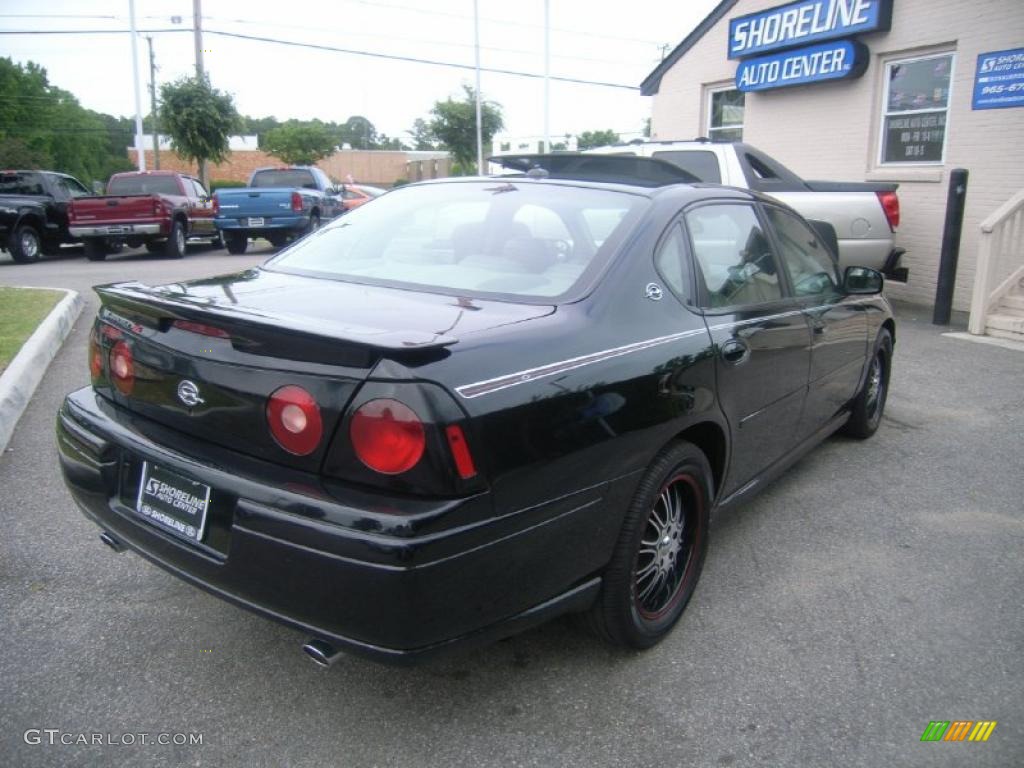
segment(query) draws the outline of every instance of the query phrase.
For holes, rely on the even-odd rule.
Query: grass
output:
[[[22,288],[0,287],[0,374],[5,370],[22,346],[57,303],[65,294],[61,291]]]

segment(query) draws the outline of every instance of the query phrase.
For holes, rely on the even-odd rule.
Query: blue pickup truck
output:
[[[228,251],[233,254],[245,253],[250,237],[264,237],[277,247],[283,246],[290,240],[317,229],[320,225],[344,212],[342,189],[334,184],[320,168],[307,166],[261,168],[254,171],[246,188],[218,190],[214,195],[215,225],[223,234]]]

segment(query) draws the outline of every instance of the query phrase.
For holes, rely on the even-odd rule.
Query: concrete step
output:
[[[1000,302],[998,306],[994,308],[994,313],[1016,317],[1024,318],[1024,308],[1019,308],[1015,305],[1008,303],[1005,299]]]
[[[999,313],[987,315],[986,320],[987,330],[994,330],[1017,333],[1024,336],[1024,316],[1019,317],[1014,315]]]
[[[1010,331],[1006,331],[995,329],[990,327],[986,329],[986,335],[991,337],[1005,339],[1019,342],[1024,345],[1024,333],[1017,333]]]
[[[1020,310],[1024,310],[1024,294],[1012,293],[1001,299],[999,303],[1002,308],[1010,308]]]

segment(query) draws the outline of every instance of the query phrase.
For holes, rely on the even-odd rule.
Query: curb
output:
[[[26,341],[10,364],[0,376],[0,457],[4,452],[18,422],[53,358],[70,332],[84,305],[84,301],[76,291],[61,289],[52,289],[65,291],[65,295]]]

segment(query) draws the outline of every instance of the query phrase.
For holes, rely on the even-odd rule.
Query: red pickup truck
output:
[[[102,260],[121,243],[133,248],[143,245],[152,253],[161,253],[170,258],[180,258],[185,255],[187,239],[200,238],[216,244],[221,244],[221,237],[214,224],[214,211],[210,196],[197,178],[171,171],[146,171],[116,174],[110,178],[105,196],[81,197],[72,201],[68,213],[70,234],[84,242],[86,257],[94,261]]]

